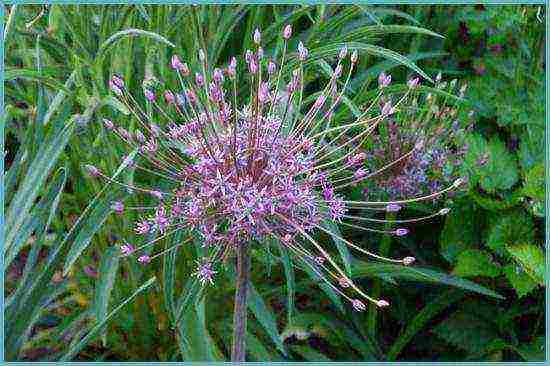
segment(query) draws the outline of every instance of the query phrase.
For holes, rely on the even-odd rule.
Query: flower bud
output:
[[[395,235],[400,236],[404,236],[408,234],[409,232],[409,230],[405,228],[399,228],[394,231],[394,233]]]
[[[255,44],[259,45],[261,41],[261,34],[258,28],[256,28],[255,32],[254,30],[253,39]]]
[[[177,55],[173,55],[171,59],[171,67],[175,70],[182,71],[183,66],[184,66]]]
[[[104,117],[103,121],[104,125],[108,130],[112,130],[114,127],[114,125],[112,121],[108,119],[105,119]]]
[[[276,66],[274,62],[270,61],[269,62],[267,68],[268,74],[270,75],[274,74],[276,70]]]
[[[379,87],[382,88],[387,87],[391,82],[391,75],[387,75],[383,72],[379,75],[378,79]]]
[[[173,93],[169,90],[166,90],[164,93],[164,97],[166,102],[169,104],[173,104],[175,101],[175,97]]]
[[[85,168],[90,176],[92,177],[96,177],[101,175],[101,173],[99,169],[98,169],[94,166],[86,163]]]
[[[283,33],[283,37],[286,41],[287,40],[291,37],[292,33],[292,26],[289,24],[287,24],[284,28]]]
[[[389,302],[388,302],[385,300],[378,300],[376,304],[379,307],[385,307],[389,306]]]
[[[222,83],[224,78],[223,79],[223,74],[221,70],[219,68],[215,68],[213,74],[213,80],[217,83]]]
[[[347,46],[344,46],[339,52],[338,58],[341,60],[343,60],[347,55],[348,51]]]
[[[419,78],[417,77],[409,80],[408,80],[407,84],[409,88],[413,89],[419,86]]]
[[[367,309],[365,305],[362,301],[357,299],[352,299],[354,300],[351,300],[354,310],[361,312]]]
[[[150,262],[151,260],[151,258],[147,255],[143,255],[138,258],[138,262],[143,263],[141,264],[146,264]]]
[[[203,49],[200,49],[198,53],[199,60],[202,62],[204,62],[206,58],[206,57],[205,53]]]
[[[120,201],[115,201],[111,206],[112,210],[117,214],[119,215],[123,214],[124,210],[124,206],[122,202]]]
[[[399,204],[391,203],[386,206],[386,211],[389,212],[398,212],[401,208],[401,206]]]
[[[301,41],[300,41],[298,45],[298,49],[299,57],[300,61],[304,61],[307,59],[309,52],[308,50]]]
[[[407,266],[415,262],[415,258],[413,257],[408,256],[408,257],[403,258],[403,264]]]
[[[355,50],[354,50],[351,56],[351,61],[354,65],[357,62],[358,58],[358,52]]]
[[[195,76],[195,81],[197,85],[197,86],[201,87],[204,86],[204,76],[202,74],[198,73],[196,73]]]

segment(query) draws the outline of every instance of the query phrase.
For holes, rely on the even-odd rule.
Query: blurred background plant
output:
[[[318,283],[314,273],[294,271],[286,256],[275,249],[253,253],[254,261],[267,264],[253,271],[248,340],[249,360],[365,361],[380,360],[543,360],[544,350],[544,64],[544,8],[535,6],[214,6],[39,6],[6,6],[5,61],[5,241],[4,250],[6,346],[8,360],[225,360],[230,349],[233,296],[231,269],[207,293],[197,293],[189,280],[197,254],[182,249],[143,269],[132,261],[117,260],[115,244],[137,217],[114,218],[110,203],[116,199],[131,203],[134,198],[125,190],[105,189],[88,177],[83,165],[92,164],[128,183],[141,178],[119,160],[124,148],[108,139],[101,118],[115,118],[127,126],[131,121],[128,110],[108,94],[107,81],[114,72],[123,76],[128,87],[141,91],[141,82],[174,84],[168,64],[173,52],[183,56],[189,64],[197,63],[196,55],[190,53],[198,43],[207,50],[213,64],[224,65],[228,57],[250,48],[252,31],[260,26],[267,55],[277,52],[278,35],[284,24],[292,23],[296,36],[310,48],[310,61],[306,69],[306,91],[315,91],[320,79],[328,79],[328,64],[318,59],[335,60],[342,45],[360,51],[360,63],[346,94],[346,107],[335,112],[335,121],[346,121],[376,92],[380,72],[393,75],[390,87],[398,92],[410,77],[435,78],[439,72],[448,88],[455,77],[467,85],[466,101],[457,101],[457,116],[435,122],[452,132],[455,119],[461,122],[460,136],[469,146],[465,152],[448,143],[443,146],[458,163],[447,173],[468,176],[468,187],[445,202],[403,206],[397,216],[406,218],[440,205],[454,208],[448,216],[413,226],[411,235],[400,238],[366,235],[351,228],[342,234],[376,251],[416,256],[418,264],[412,268],[362,261],[352,257],[336,239],[334,245],[359,284],[391,299],[392,307],[380,312],[373,306],[360,315],[344,308],[331,289]],[[350,187],[347,196],[390,194],[386,186]],[[421,90],[425,98],[442,91],[423,79]],[[389,138],[391,130],[381,131],[379,139]],[[407,126],[407,120],[396,120],[395,126]],[[434,182],[432,171],[425,177]]]

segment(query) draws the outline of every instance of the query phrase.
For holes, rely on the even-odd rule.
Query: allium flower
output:
[[[333,221],[365,231],[393,235],[407,235],[408,229],[400,227],[381,230],[361,225],[365,218],[349,215],[350,211],[374,208],[395,212],[406,202],[431,199],[456,188],[456,183],[444,186],[426,196],[418,195],[417,181],[422,174],[413,168],[434,165],[442,167],[447,158],[444,151],[434,145],[425,154],[418,151],[416,142],[420,138],[428,140],[430,136],[393,134],[390,146],[399,146],[399,153],[394,156],[380,155],[378,148],[372,152],[362,151],[381,125],[397,131],[394,119],[402,112],[415,94],[417,81],[410,81],[408,91],[393,101],[387,91],[392,76],[381,75],[378,94],[360,116],[349,122],[336,124],[333,120],[334,112],[339,108],[358,58],[356,49],[350,55],[346,47],[335,58],[332,76],[320,93],[307,104],[304,94],[304,65],[310,52],[301,41],[295,53],[286,52],[293,28],[286,26],[282,32],[283,46],[282,59],[275,61],[263,55],[260,29],[253,33],[254,50],[247,50],[244,56],[245,65],[238,70],[249,73],[242,81],[237,79],[237,58],[230,58],[224,71],[207,64],[208,56],[199,50],[200,67],[193,71],[175,55],[171,58],[171,68],[177,75],[181,85],[160,90],[144,88],[145,103],[157,113],[152,116],[141,111],[147,110],[138,104],[139,94],[127,89],[119,77],[110,81],[112,90],[134,115],[140,128],[130,134],[106,124],[107,128],[138,152],[133,167],[168,183],[173,183],[172,188],[124,186],[144,195],[144,201],[154,200],[154,206],[127,207],[145,212],[135,224],[135,233],[140,236],[153,235],[153,240],[136,248],[126,244],[121,247],[123,255],[138,255],[138,261],[145,265],[165,252],[149,256],[139,252],[143,249],[179,232],[195,232],[202,240],[205,256],[198,261],[195,275],[203,285],[213,284],[217,265],[234,250],[251,245],[261,246],[266,239],[274,239],[298,260],[321,275],[324,281],[343,297],[358,311],[366,310],[365,300],[381,307],[389,305],[388,301],[371,298],[352,281],[315,237],[317,233],[329,234],[345,243],[354,250],[379,260],[409,265],[415,258],[392,259],[379,256],[330,231],[323,223]],[[344,198],[343,189],[385,176],[395,165],[403,163],[402,154],[421,161],[407,170],[413,181],[388,180],[387,189],[410,193],[409,198],[385,202],[349,201]],[[298,66],[285,81],[285,58],[294,58]],[[238,103],[239,88],[247,92],[251,89],[250,99]],[[88,168],[91,174],[115,182],[96,169]],[[404,137],[411,143],[404,145],[394,139]],[[386,159],[381,167],[370,162]],[[182,97],[183,102],[175,102],[174,94]],[[344,80],[336,79],[347,74]]]

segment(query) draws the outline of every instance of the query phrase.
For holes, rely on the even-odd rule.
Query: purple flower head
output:
[[[378,96],[357,108],[362,112],[371,106],[381,105],[359,115],[333,119],[344,103],[349,80],[334,80],[341,74],[351,75],[358,56],[354,50],[348,63],[344,60],[349,56],[347,47],[340,50],[332,78],[316,90],[319,80],[311,84],[310,69],[302,67],[309,55],[306,45],[300,42],[288,65],[283,59],[262,61],[261,34],[258,29],[253,33],[254,51],[247,50],[244,56],[249,74],[246,80],[237,80],[237,58],[229,57],[224,70],[211,65],[205,52],[197,50],[204,71],[185,81],[180,97],[173,92],[179,85],[165,87],[157,101],[152,89],[144,89],[146,100],[155,101],[154,107],[139,105],[131,90],[121,89],[116,79],[109,83],[123,94],[119,99],[135,111],[147,111],[146,115],[137,112],[130,133],[122,127],[110,129],[129,146],[129,152],[138,147],[135,168],[151,176],[138,179],[143,185],[119,181],[95,170],[90,171],[112,184],[119,184],[132,193],[132,200],[142,200],[136,209],[143,215],[132,224],[141,247],[149,247],[154,254],[139,256],[138,261],[144,265],[168,250],[152,247],[159,242],[180,243],[178,237],[200,238],[200,254],[194,275],[202,285],[212,284],[218,267],[240,245],[261,245],[269,240],[285,247],[294,259],[316,271],[339,290],[357,311],[365,311],[367,301],[383,307],[388,302],[368,297],[344,273],[330,250],[324,250],[320,237],[336,238],[364,255],[380,258],[348,240],[347,236],[326,223],[370,232],[405,235],[409,230],[401,228],[384,232],[383,220],[365,218],[365,210],[397,212],[400,206],[389,202],[403,202],[392,198],[395,194],[404,193],[405,199],[428,200],[438,195],[421,196],[446,185],[434,185],[430,169],[444,174],[449,154],[432,137],[442,138],[449,131],[434,128],[423,134],[418,113],[425,97],[407,91],[390,95],[381,90]],[[170,63],[177,79],[190,72],[175,54]],[[350,192],[364,192],[368,185],[370,199],[381,197],[382,202],[362,201],[345,196]],[[442,107],[436,113],[456,120],[458,114]],[[286,25],[282,33],[285,48],[292,33],[291,25]],[[391,76],[381,75],[380,85],[383,89],[391,83]],[[120,250],[125,256],[137,251],[126,243]],[[113,204],[113,209],[122,215],[129,211],[121,204]],[[411,256],[390,261],[404,265],[412,263]],[[414,126],[408,130],[397,124],[402,117]],[[418,140],[426,141],[423,149],[415,149]],[[277,71],[293,67],[291,75]],[[464,130],[454,128],[453,134],[460,135]],[[372,194],[379,185],[383,194]]]
[[[101,171],[94,166],[86,163],[85,168],[90,176],[93,177],[97,177],[101,175]]]

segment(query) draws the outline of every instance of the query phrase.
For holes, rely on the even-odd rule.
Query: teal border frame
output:
[[[231,0],[227,1],[219,0],[210,1],[206,0],[173,0],[169,1],[155,0],[120,1],[114,0],[76,0],[28,1],[6,0],[0,8],[0,52],[2,59],[0,67],[0,151],[4,153],[4,131],[5,121],[4,98],[4,45],[5,5],[75,4],[102,4],[106,5],[119,4],[213,4],[237,4],[241,3],[264,4],[331,4],[340,5],[361,3],[366,4],[391,4],[430,5],[440,4],[447,5],[470,5],[474,4],[495,5],[517,4],[536,5],[544,5],[546,9],[546,44],[545,55],[546,59],[545,82],[546,87],[545,132],[545,237],[546,266],[545,279],[546,310],[545,315],[546,332],[545,345],[545,361],[539,362],[359,362],[321,362],[317,363],[307,362],[246,362],[247,365],[358,365],[458,365],[545,365],[550,363],[550,316],[549,312],[550,302],[550,234],[550,91],[550,74],[548,62],[550,58],[550,19],[548,15],[550,11],[550,0],[503,0],[478,1],[466,0],[462,1],[452,0],[447,1],[427,0],[377,0],[373,1],[357,0],[341,0],[337,1],[307,0],[303,1],[281,0],[259,0],[239,1]],[[104,364],[151,365],[151,362],[6,362],[5,365],[72,364]],[[0,289],[0,305],[3,309],[0,313],[0,322],[2,326],[0,333],[0,362],[4,363],[4,273],[2,270]],[[4,158],[0,162],[0,231],[0,237],[3,245],[4,231]],[[158,362],[157,365],[231,365],[231,362]],[[4,260],[3,250],[0,250],[0,261],[3,269]]]

